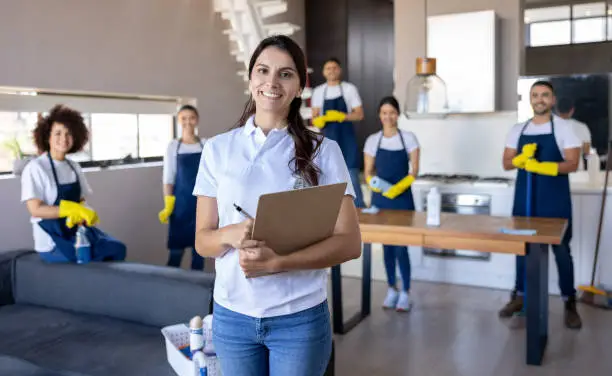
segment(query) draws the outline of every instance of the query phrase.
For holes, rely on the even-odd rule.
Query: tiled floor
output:
[[[571,331],[563,326],[563,306],[559,297],[550,297],[549,342],[543,365],[539,367],[525,365],[525,329],[512,329],[508,321],[498,319],[497,311],[507,300],[509,292],[496,290],[450,285],[427,283],[414,283],[411,295],[415,303],[411,313],[402,313],[383,311],[380,306],[386,292],[386,284],[374,281],[372,315],[345,336],[336,336],[336,376],[369,376],[374,375],[399,376],[612,376],[612,312],[579,305],[584,323],[581,331]],[[360,303],[360,279],[345,278],[343,282],[345,318],[356,311]]]

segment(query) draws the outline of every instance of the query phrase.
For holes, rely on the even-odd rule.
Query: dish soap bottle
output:
[[[439,192],[437,187],[432,187],[429,192],[427,196],[427,217],[426,224],[429,226],[440,226],[441,218],[441,196]]]
[[[86,229],[83,225],[79,225],[76,236],[75,248],[77,261],[78,264],[83,264],[87,263],[91,261],[91,246],[86,234]]]
[[[600,159],[595,148],[591,148],[587,160],[587,170],[590,184],[595,185],[599,184],[600,166]]]

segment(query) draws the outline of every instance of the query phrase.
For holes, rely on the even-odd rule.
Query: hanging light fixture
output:
[[[446,85],[442,79],[436,73],[436,59],[431,57],[418,57],[416,60],[416,74],[409,80],[406,90],[406,97],[404,107],[404,113],[409,119],[416,118],[443,118],[447,116],[448,112],[447,90]],[[425,0],[424,8],[425,10],[425,36],[426,56],[427,56],[427,0]]]

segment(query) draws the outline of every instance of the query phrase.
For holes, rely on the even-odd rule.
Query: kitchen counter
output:
[[[410,246],[409,250],[412,268],[412,276],[414,280],[429,281],[505,289],[511,289],[514,284],[514,256],[500,253],[491,254],[490,258],[485,260],[451,257],[443,257],[424,254],[422,247]],[[573,211],[573,234],[571,246],[575,267],[576,284],[589,284],[595,248],[603,185],[603,172],[600,185],[589,184],[581,173],[576,173],[571,179],[571,184]],[[512,211],[514,188],[514,184],[490,183],[459,183],[445,184],[417,179],[412,186],[416,210],[423,211],[426,194],[433,185],[437,186],[442,194],[447,193],[484,195],[490,197],[489,215],[498,216],[510,216]],[[598,278],[606,287],[612,288],[612,252],[605,252],[606,249],[612,249],[612,232],[602,231],[600,250],[600,262]],[[374,280],[386,281],[381,244],[373,244],[372,276]],[[344,264],[342,268],[343,276],[361,277],[361,260],[357,259]],[[559,294],[556,266],[552,252],[550,260],[549,287],[551,293]],[[602,229],[610,228],[612,224],[612,197],[607,198]],[[364,184],[364,199],[368,204],[370,197],[370,192]],[[612,194],[612,186],[608,185],[607,195]]]

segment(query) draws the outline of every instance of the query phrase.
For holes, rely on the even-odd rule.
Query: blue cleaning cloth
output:
[[[501,233],[515,235],[534,235],[538,232],[537,231],[532,229],[515,229],[501,228],[500,231]]]

